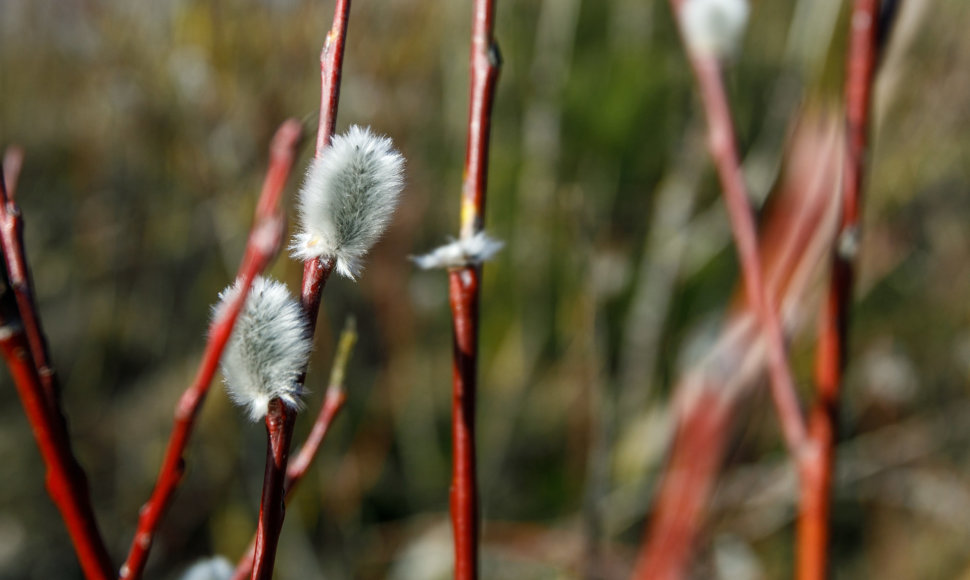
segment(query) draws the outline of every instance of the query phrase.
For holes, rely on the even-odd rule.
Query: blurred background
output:
[[[704,143],[693,83],[665,0],[500,0],[495,31],[504,57],[495,108],[487,212],[487,230],[508,244],[484,273],[479,427],[485,578],[626,578],[633,564],[671,433],[671,393],[681,373],[715,338],[739,277],[730,233]],[[90,475],[96,510],[114,558],[120,562],[157,473],[178,396],[191,380],[205,341],[210,306],[238,267],[274,129],[287,117],[311,119],[319,102],[318,55],[332,18],[333,1],[253,0],[126,2],[119,0],[0,0],[0,145],[20,144],[26,155],[17,196],[25,214],[27,249],[78,455]],[[445,274],[418,271],[406,260],[456,236],[468,97],[470,2],[388,0],[353,3],[337,129],[364,123],[392,137],[408,161],[402,206],[358,283],[334,278],[327,287],[308,384],[308,411],[297,425],[299,442],[322,398],[335,339],[347,314],[356,315],[361,339],[348,371],[349,402],[286,515],[277,578],[448,578],[452,559],[448,513],[451,331]],[[970,290],[970,4],[960,0],[903,0],[880,67],[875,99],[875,126],[832,525],[835,578],[970,578],[970,320],[967,307]],[[754,1],[743,49],[725,70],[748,181],[759,206],[770,194],[793,122],[809,109],[840,113],[848,2],[837,0]],[[147,578],[175,578],[196,559],[215,554],[238,559],[255,528],[264,459],[264,429],[247,421],[215,384],[187,455],[188,471],[154,547]],[[695,575],[702,578],[785,578],[791,575],[795,484],[768,397],[760,393],[745,404],[697,552]],[[43,464],[6,371],[0,383],[0,579],[81,578],[67,534],[43,487]],[[793,361],[804,404],[810,401],[818,285],[793,343]],[[281,255],[270,273],[297,289],[302,267]]]

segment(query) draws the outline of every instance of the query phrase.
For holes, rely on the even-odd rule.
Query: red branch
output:
[[[328,432],[333,421],[345,404],[346,394],[343,385],[343,379],[347,362],[356,339],[356,333],[350,320],[341,337],[324,401],[308,436],[297,455],[287,466],[284,484],[284,502],[288,502],[292,496],[293,491],[308,470]],[[256,548],[256,538],[254,537],[238,564],[232,576],[232,580],[246,580],[252,573]]]
[[[467,267],[449,272],[451,304],[454,319],[452,425],[453,447],[453,464],[450,502],[455,548],[455,578],[461,580],[478,578],[478,547],[479,535],[475,427],[479,299],[479,282],[480,272],[477,267]]]
[[[43,388],[48,407],[53,415],[53,419],[66,424],[60,406],[58,381],[51,366],[47,342],[43,333],[35,301],[25,250],[23,244],[23,223],[22,214],[15,201],[15,193],[24,155],[19,148],[11,147],[5,153],[3,161],[4,177],[9,176],[9,184],[0,201],[0,235],[9,282],[14,292],[33,360]]]
[[[455,579],[470,580],[478,577],[479,504],[476,473],[475,418],[477,379],[478,324],[481,267],[475,264],[450,271],[450,301],[453,318],[454,339],[453,350],[453,473],[450,504],[455,546]],[[483,230],[487,179],[491,117],[500,64],[499,51],[494,39],[494,0],[475,0],[473,6],[469,119],[462,193],[460,234],[463,239],[471,237]]]
[[[653,510],[633,577],[639,579],[687,577],[694,544],[700,534],[708,505],[739,408],[763,377],[767,357],[755,308],[742,291],[734,302],[720,336],[709,352],[677,383],[672,409],[677,426],[671,452],[657,491]],[[841,160],[842,124],[826,116],[820,118],[809,111],[796,125],[785,157],[784,170],[759,234],[760,256],[773,302],[786,310],[789,322],[805,317],[816,273],[828,259],[836,226],[838,171]]]
[[[314,158],[320,158],[329,146],[335,130],[350,5],[350,0],[337,0],[332,25],[326,37],[320,58],[321,68],[321,96],[319,121]],[[253,547],[253,567],[252,578],[271,578],[276,547],[285,512],[281,471],[286,469],[286,456],[275,456],[276,461],[283,457],[283,464],[273,467],[268,455],[266,475],[260,509],[260,518],[256,541]],[[335,265],[335,261],[332,257],[308,259],[305,263],[301,291],[301,303],[310,333],[314,335],[324,287]],[[279,433],[274,436],[280,440],[275,445],[280,446],[284,440],[287,453],[295,421],[289,420],[279,423]],[[298,381],[302,385],[307,377],[305,368]],[[270,416],[267,416],[267,426],[270,427]],[[237,575],[243,567],[242,563],[237,569]]]
[[[0,172],[0,241],[3,257],[3,288],[0,307],[3,311],[0,321],[0,349],[10,370],[46,467],[46,486],[66,525],[81,566],[87,578],[106,579],[113,576],[113,567],[95,517],[85,472],[72,452],[67,424],[59,405],[55,375],[50,367],[47,348],[34,302],[23,241],[23,223],[21,213],[13,198],[23,156],[19,149],[7,149],[3,162],[4,172],[10,171],[11,187],[9,196]]]
[[[301,124],[294,120],[287,120],[278,130],[271,145],[269,167],[241,266],[237,274],[237,279],[241,289],[234,300],[221,310],[222,315],[212,322],[207,345],[193,384],[183,393],[176,408],[174,425],[157,482],[150,498],[141,509],[138,525],[127,559],[120,572],[121,579],[136,579],[141,577],[158,526],[184,473],[185,465],[183,455],[200,408],[216,371],[223,351],[229,339],[236,320],[244,304],[253,280],[264,269],[279,250],[285,228],[282,213],[278,208],[283,188],[293,164],[302,132]]]
[[[324,150],[329,145],[335,129],[342,72],[342,67],[350,6],[350,0],[337,0],[331,29],[327,34],[320,58],[321,66],[321,98],[319,122],[315,152],[315,157],[319,158]]]
[[[819,452],[819,457],[803,470],[798,536],[798,550],[797,577],[802,580],[825,579],[828,571],[829,522],[831,509],[831,490],[841,384],[847,357],[847,339],[854,281],[854,264],[860,239],[860,220],[872,85],[877,53],[877,22],[880,0],[855,0],[852,12],[845,95],[847,140],[846,157],[843,172],[842,215],[836,244],[831,255],[831,275],[821,323],[816,362],[817,399],[810,415],[809,435]]]
[[[10,201],[15,200],[19,177],[22,167],[24,154],[23,149],[18,146],[8,146],[5,151],[2,162],[2,170],[5,183],[6,192],[5,194]]]
[[[699,53],[690,48],[690,43],[684,42],[688,49],[688,56],[698,82],[709,131],[709,145],[720,179],[740,260],[746,293],[757,311],[767,348],[771,391],[785,439],[793,458],[800,463],[806,451],[806,436],[805,419],[800,409],[794,382],[788,362],[784,334],[777,311],[765,286],[762,266],[758,256],[756,228],[736,145],[735,131],[717,59],[712,55]],[[680,0],[671,0],[675,13],[680,17]]]
[[[290,408],[279,399],[273,399],[270,403],[265,422],[267,430],[267,453],[264,480],[256,538],[252,575],[252,580],[272,580],[274,562],[279,538],[285,514],[284,489],[289,452],[296,415],[296,410]]]

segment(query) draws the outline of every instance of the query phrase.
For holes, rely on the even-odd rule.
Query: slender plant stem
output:
[[[700,54],[690,48],[690,43],[685,42],[690,62],[695,74],[708,123],[709,145],[721,183],[740,260],[746,293],[758,314],[767,348],[771,391],[786,443],[794,459],[800,464],[807,452],[805,418],[800,409],[796,390],[788,362],[784,334],[776,306],[765,286],[763,271],[757,249],[757,232],[737,150],[734,126],[718,62],[714,55]],[[672,0],[674,12],[680,17],[681,0]]]
[[[14,200],[16,196],[16,192],[20,174],[22,168],[24,153],[21,147],[13,145],[6,148],[4,152],[2,163],[2,171],[5,183],[4,186],[6,190],[5,194],[10,201]]]
[[[23,159],[23,152],[18,146],[6,149],[3,160],[4,178],[9,180],[6,184],[6,190],[2,197],[0,207],[0,240],[2,244],[8,279],[15,296],[32,355],[53,419],[66,424],[59,401],[60,389],[56,376],[51,366],[47,342],[43,332],[35,301],[23,240],[23,220],[21,211],[15,201],[15,194]]]
[[[831,254],[831,275],[821,323],[816,362],[817,398],[810,415],[809,436],[818,450],[816,461],[804,467],[802,474],[800,512],[798,525],[797,576],[800,580],[821,580],[828,576],[829,564],[831,497],[840,394],[847,357],[848,326],[851,312],[855,262],[861,231],[860,217],[862,202],[872,85],[877,55],[877,20],[880,4],[879,0],[855,0],[850,20],[850,37],[845,94],[847,141],[846,156],[843,172],[842,215],[835,245]]]
[[[202,361],[192,384],[182,395],[176,407],[174,425],[155,487],[149,499],[140,511],[138,526],[127,559],[120,572],[121,579],[136,579],[141,577],[158,526],[184,473],[185,465],[183,455],[200,409],[218,366],[219,361],[248,295],[253,279],[262,272],[279,250],[284,232],[284,220],[278,204],[295,158],[302,133],[301,123],[290,119],[281,125],[273,139],[270,150],[270,162],[242,263],[237,274],[240,290],[212,324]]]
[[[285,512],[283,480],[286,468],[286,455],[279,455],[281,446],[285,444],[287,454],[295,422],[291,420],[282,421],[277,418],[271,421],[273,406],[267,418],[267,426],[274,425],[278,431],[270,430],[270,448],[274,446],[273,437],[277,438],[275,456],[267,458],[266,477],[261,501],[259,526],[253,552],[253,565],[252,578],[271,578],[276,547]],[[350,0],[337,0],[332,25],[326,37],[321,53],[321,96],[319,121],[314,158],[320,158],[329,146],[335,130],[350,5]],[[316,325],[324,287],[335,265],[335,259],[328,257],[305,260],[301,292],[301,303],[311,335],[315,333]],[[305,383],[307,369],[303,369],[299,381],[300,385]],[[272,461],[279,462],[282,457],[283,461],[279,466]]]
[[[314,157],[319,159],[330,145],[335,130],[342,74],[342,69],[351,0],[337,0],[331,28],[328,32],[320,55],[321,75],[321,97],[317,137]],[[336,262],[331,258],[315,258],[304,262],[304,270],[301,295],[301,302],[312,335],[315,330],[323,289]]]
[[[319,122],[315,151],[315,157],[319,158],[323,152],[330,144],[331,139],[335,131],[341,81],[345,42],[347,33],[349,12],[351,0],[337,0],[335,8],[332,26],[326,37],[321,54],[321,98]]]
[[[305,475],[330,429],[332,423],[343,407],[346,401],[346,393],[344,387],[344,380],[347,364],[357,336],[353,318],[349,318],[341,335],[331,372],[330,382],[322,405],[310,433],[297,454],[286,468],[286,478],[284,482],[284,503],[289,501],[296,486]],[[255,536],[239,561],[231,580],[243,580],[251,576],[256,548]]]
[[[279,399],[273,399],[270,403],[265,422],[267,430],[267,451],[264,481],[256,539],[252,575],[252,580],[271,580],[279,538],[285,514],[284,487],[289,452],[296,415],[296,410],[290,408]]]
[[[478,549],[479,533],[475,427],[479,298],[479,285],[480,269],[472,267],[449,271],[450,290],[454,337],[453,348],[453,387],[452,410],[453,463],[450,502],[455,551],[455,579],[466,580],[478,578]]]
[[[453,465],[450,503],[455,547],[455,579],[460,580],[478,578],[479,506],[476,467],[475,422],[479,309],[481,265],[468,265],[449,272],[450,301],[453,318]],[[473,5],[469,118],[462,194],[460,234],[464,240],[483,230],[487,180],[491,116],[501,59],[494,38],[495,0],[475,0]]]
[[[16,148],[6,150],[3,162],[4,173],[0,173],[0,243],[3,259],[3,314],[0,321],[0,339],[4,357],[11,372],[47,470],[46,486],[66,525],[83,571],[88,578],[111,578],[114,574],[113,567],[97,523],[90,496],[86,474],[72,452],[67,422],[60,407],[56,377],[50,367],[47,347],[34,301],[23,238],[23,216],[13,198],[22,162],[22,152]],[[4,179],[6,171],[10,171],[12,188],[8,192]]]

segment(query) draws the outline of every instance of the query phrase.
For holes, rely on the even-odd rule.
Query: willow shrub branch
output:
[[[855,274],[855,262],[861,234],[860,220],[874,72],[877,58],[877,22],[880,0],[855,0],[850,19],[849,46],[846,64],[845,101],[847,134],[842,187],[842,215],[835,243],[830,257],[831,269],[827,295],[824,302],[817,348],[815,368],[817,395],[809,420],[809,436],[818,449],[819,459],[803,471],[798,529],[797,576],[803,580],[817,580],[827,577],[829,566],[831,492],[843,374],[847,361],[847,342]]]
[[[35,308],[22,236],[23,224],[20,210],[7,190],[0,171],[0,241],[3,257],[0,286],[0,351],[10,371],[46,468],[46,486],[66,525],[84,574],[88,579],[107,579],[114,576],[113,567],[95,517],[85,473],[72,451],[66,421],[60,409],[54,375],[49,366],[46,342],[41,331],[39,317]],[[4,160],[4,168],[12,170],[14,187],[19,173],[19,158],[13,164],[9,151]]]
[[[288,465],[283,485],[285,502],[289,501],[295,488],[307,472],[327,435],[334,420],[344,406],[346,399],[346,393],[344,385],[347,365],[357,339],[355,323],[353,318],[349,317],[341,334],[331,371],[330,381],[324,396],[324,400],[310,432],[297,454]],[[232,580],[244,580],[250,577],[253,571],[254,557],[256,549],[255,536],[240,559],[232,576]]]
[[[288,120],[278,129],[271,144],[269,165],[242,262],[236,276],[241,290],[237,296],[212,323],[203,358],[192,385],[183,393],[176,407],[174,424],[157,481],[150,498],[141,509],[137,529],[125,563],[119,575],[124,579],[141,578],[155,534],[163,516],[184,473],[185,465],[183,456],[194,426],[197,415],[210,386],[223,351],[230,338],[235,323],[244,305],[249,288],[257,275],[263,271],[280,249],[284,228],[284,221],[279,206],[283,188],[291,170],[302,134],[302,128],[296,120]]]
[[[757,250],[757,234],[752,210],[737,150],[734,125],[723,82],[719,60],[722,55],[712,49],[705,49],[705,41],[692,27],[687,4],[701,4],[696,0],[671,0],[697,82],[708,125],[709,146],[721,184],[740,261],[746,294],[758,314],[767,350],[771,392],[786,443],[794,459],[800,463],[806,454],[806,427],[789,365],[783,329],[777,310],[765,285],[763,269]]]
[[[479,309],[481,264],[469,264],[449,270],[450,303],[453,317],[453,467],[450,505],[454,538],[456,580],[466,580],[478,577],[479,522],[475,435]],[[462,240],[470,240],[483,231],[487,181],[491,116],[500,65],[499,51],[494,39],[495,0],[475,0],[473,4],[470,68],[470,102],[462,194],[460,236]]]

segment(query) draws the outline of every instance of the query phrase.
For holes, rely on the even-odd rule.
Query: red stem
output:
[[[15,202],[15,191],[22,165],[23,153],[19,148],[8,148],[3,158],[4,177],[9,179],[6,190],[0,190],[0,237],[9,283],[14,292],[24,329],[43,389],[48,406],[55,419],[66,424],[60,407],[58,382],[49,361],[49,352],[36,307],[23,240],[23,220],[21,210]]]
[[[880,0],[856,0],[852,9],[849,52],[847,57],[846,100],[847,147],[843,176],[842,214],[837,240],[831,255],[831,275],[821,323],[816,362],[817,399],[810,415],[809,436],[818,450],[818,459],[803,469],[800,511],[798,527],[798,548],[797,577],[801,580],[819,580],[827,577],[829,565],[831,494],[840,393],[847,356],[848,325],[851,311],[856,251],[860,240],[860,221],[872,82],[877,54],[876,39],[876,24]]]
[[[704,409],[679,419],[670,462],[665,468],[655,502],[657,508],[652,516],[646,543],[640,551],[632,578],[643,580],[680,578],[686,576],[696,539],[705,516],[708,500],[712,493],[729,439],[724,435],[730,431],[731,420],[736,407],[733,401],[727,399],[718,389],[726,385],[721,384],[698,393],[697,409]]]
[[[327,34],[320,58],[321,64],[321,98],[319,122],[315,152],[315,157],[319,158],[326,147],[328,147],[335,130],[343,63],[345,41],[347,33],[350,4],[350,0],[337,0],[331,29]]]
[[[695,53],[685,41],[691,64],[697,79],[708,123],[709,145],[722,186],[741,265],[746,293],[758,314],[767,349],[771,391],[786,443],[794,459],[801,464],[806,450],[806,427],[788,362],[784,334],[776,308],[765,286],[763,270],[758,253],[756,228],[736,145],[735,131],[717,59],[711,55]],[[674,11],[679,16],[680,0],[672,0]]]
[[[332,25],[326,37],[320,56],[321,74],[321,97],[318,129],[314,156],[319,159],[329,146],[335,130],[350,5],[350,0],[337,0]],[[270,461],[268,456],[266,477],[260,511],[260,519],[256,542],[247,549],[247,554],[253,553],[252,577],[271,577],[276,546],[283,521],[283,507],[266,506],[267,501],[275,501],[276,485],[268,479],[279,475],[270,472]],[[335,260],[330,257],[305,260],[301,292],[301,303],[311,336],[315,330],[324,287],[335,265]],[[285,438],[287,451],[292,434],[293,421],[287,421],[281,427],[280,438]],[[233,578],[245,578],[245,563],[240,563]],[[305,368],[298,382],[302,385],[307,377]],[[264,522],[264,513],[269,517],[279,519]]]
[[[23,240],[22,214],[13,197],[22,161],[20,149],[8,149],[3,160],[4,171],[10,171],[12,187],[9,196],[3,178],[4,174],[0,174],[0,241],[4,261],[3,281],[13,292],[13,296],[4,295],[9,313],[3,316],[4,356],[14,378],[22,403],[38,444],[47,469],[46,483],[49,494],[59,509],[67,527],[84,573],[89,578],[111,578],[114,569],[98,526],[91,501],[86,474],[72,451],[67,423],[60,407],[56,377],[50,367],[47,347],[34,301]]]
[[[12,323],[0,328],[0,348],[9,368],[47,469],[46,484],[49,494],[60,511],[72,540],[84,574],[86,578],[106,580],[113,577],[113,567],[98,529],[91,504],[86,481],[71,451],[67,434],[58,422],[52,421],[30,353],[28,342],[24,333]]]
[[[150,498],[141,509],[137,529],[125,563],[120,572],[121,579],[136,579],[141,577],[158,526],[184,473],[185,465],[183,455],[194,426],[195,421],[239,314],[244,304],[253,280],[278,252],[284,231],[284,220],[278,207],[283,188],[293,164],[302,132],[299,122],[288,119],[278,130],[270,147],[270,163],[244,256],[237,277],[241,290],[222,312],[222,316],[213,321],[203,357],[193,383],[182,395],[176,408],[174,425],[155,487]]]
[[[331,386],[326,393],[324,403],[315,421],[311,431],[298,453],[289,464],[286,470],[286,478],[284,484],[284,502],[288,502],[292,496],[293,490],[308,470],[328,432],[333,421],[345,404],[346,398],[346,393],[343,388],[335,388]],[[243,580],[250,577],[252,572],[256,547],[256,539],[254,538],[240,560],[232,577],[233,580]]]
[[[470,580],[478,577],[479,509],[476,469],[475,424],[479,303],[481,270],[479,266],[468,266],[450,271],[450,300],[453,318],[454,337],[453,354],[453,474],[450,499],[455,549],[455,579]],[[469,119],[462,196],[460,234],[463,239],[471,237],[483,230],[487,180],[491,117],[501,58],[494,37],[495,0],[474,0],[473,6]]]
[[[2,171],[5,182],[4,186],[6,190],[5,194],[10,202],[16,198],[16,192],[20,174],[22,168],[24,153],[22,148],[14,145],[6,148],[2,162]]]
[[[479,283],[480,271],[476,266],[449,271],[451,306],[454,318],[452,427],[453,445],[453,465],[450,498],[451,515],[454,533],[455,557],[455,579],[462,580],[478,578],[478,547],[479,533],[476,461],[475,424],[479,303]]]
[[[289,452],[296,415],[296,411],[287,407],[281,400],[275,399],[270,402],[266,418],[267,438],[267,452],[264,481],[256,539],[252,575],[252,580],[271,580],[279,537],[285,514],[284,490]]]

